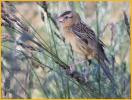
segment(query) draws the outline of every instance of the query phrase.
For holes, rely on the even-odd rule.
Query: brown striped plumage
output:
[[[112,80],[112,76],[107,65],[106,66],[106,62],[108,62],[108,60],[104,52],[104,43],[96,37],[95,33],[94,32],[88,25],[81,21],[81,19],[79,15],[75,12],[71,11],[66,11],[68,12],[65,12],[61,15],[59,17],[59,21],[62,27],[63,31],[63,36],[68,43],[70,43],[74,51],[78,53],[88,59],[90,59],[90,60],[95,58],[96,59],[100,62],[105,73],[109,78],[111,80]]]

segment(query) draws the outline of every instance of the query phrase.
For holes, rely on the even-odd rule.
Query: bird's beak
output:
[[[57,20],[58,22],[63,23],[64,22],[64,18],[62,17],[58,17]]]

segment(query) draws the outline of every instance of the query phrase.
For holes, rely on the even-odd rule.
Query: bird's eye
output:
[[[68,19],[70,17],[66,16],[65,19]]]

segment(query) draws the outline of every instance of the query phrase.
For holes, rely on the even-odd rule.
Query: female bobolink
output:
[[[65,12],[58,17],[58,20],[61,26],[62,26],[63,32],[62,36],[63,36],[68,43],[70,43],[74,51],[85,57],[86,59],[91,60],[95,58],[98,62],[99,61],[104,72],[111,81],[113,80],[112,76],[109,70],[109,68],[106,63],[108,63],[109,62],[104,52],[104,43],[100,40],[99,40],[92,29],[90,29],[90,27],[83,22],[82,21],[78,13],[71,11],[67,11]]]

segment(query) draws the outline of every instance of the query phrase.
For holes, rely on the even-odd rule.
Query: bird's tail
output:
[[[103,71],[110,81],[113,83],[114,79],[114,77],[112,75],[108,66],[105,62],[104,60],[99,60],[100,65],[101,63],[101,69],[102,67]]]
[[[101,67],[103,70],[103,71],[110,81],[112,85],[112,89],[116,96],[118,96],[118,94],[116,90],[117,86],[114,79],[113,75],[112,75],[108,66],[109,65],[106,65],[105,61],[102,60],[100,61]]]

